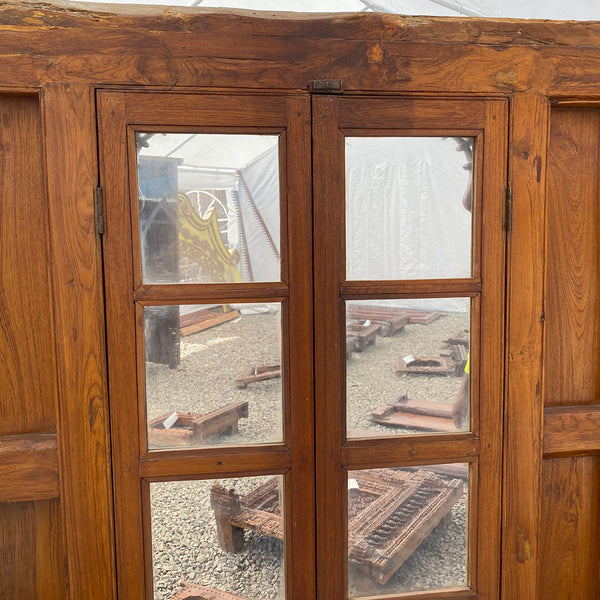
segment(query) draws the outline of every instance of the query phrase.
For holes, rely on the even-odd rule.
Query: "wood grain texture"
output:
[[[48,213],[45,198],[40,104],[38,96],[0,95],[0,236],[0,435],[34,432],[51,432],[56,430],[55,402],[56,398],[54,347],[51,318],[52,312],[50,298]]]
[[[176,7],[166,9],[145,7],[125,8],[105,5],[97,13],[84,9],[31,5],[6,1],[0,7],[0,26],[3,35],[2,70],[5,85],[21,86],[66,81],[111,85],[148,85],[171,89],[175,87],[232,87],[286,89],[307,89],[310,79],[345,79],[345,90],[359,91],[508,93],[531,90],[554,94],[597,94],[597,73],[600,69],[600,26],[596,23],[552,23],[537,21],[426,18],[376,14],[348,15],[301,15]]]
[[[53,293],[59,391],[58,414],[58,433],[62,507],[64,521],[70,597],[104,600],[114,597],[114,579],[112,548],[112,517],[107,402],[105,386],[103,309],[98,239],[95,234],[93,191],[96,182],[95,156],[94,108],[92,91],[87,85],[51,84],[44,89],[44,113],[47,177],[53,257]]]
[[[502,590],[502,600],[539,599],[536,587],[539,554],[542,435],[542,316],[543,312],[546,152],[548,131],[549,109],[546,98],[535,93],[515,94],[512,107],[512,136],[510,144],[510,169],[513,194],[513,225],[509,240],[508,307],[509,314],[507,360],[508,372],[505,403]]]
[[[549,457],[600,454],[600,405],[587,405],[589,406],[551,407],[544,409],[544,458]]]
[[[353,469],[386,467],[393,463],[394,466],[437,464],[448,462],[448,458],[452,456],[452,462],[466,462],[475,458],[479,455],[480,447],[480,440],[471,433],[460,434],[429,436],[398,436],[394,439],[387,438],[384,443],[379,437],[373,439],[347,443],[341,450],[341,459],[346,469]]]
[[[62,533],[59,500],[49,500],[34,502],[0,503],[0,581],[0,597],[7,600],[66,600],[67,596],[63,557]]]
[[[288,449],[274,446],[270,448],[234,448],[212,449],[189,451],[169,451],[151,452],[141,459],[139,470],[141,476],[149,480],[180,480],[190,478],[200,473],[209,473],[216,477],[233,477],[250,472],[254,474],[266,474],[276,472],[282,472],[290,468],[292,464],[292,455]]]
[[[539,588],[539,597],[543,599],[562,600],[597,600],[600,592],[598,569],[600,562],[600,516],[598,510],[598,503],[600,499],[600,456],[543,460],[541,540]]]
[[[178,304],[195,301],[200,298],[211,301],[225,304],[237,301],[249,300],[259,302],[265,302],[282,301],[289,293],[289,287],[284,284],[273,284],[256,283],[252,284],[211,284],[147,285],[143,286],[134,292],[134,300],[144,305],[157,304]]]
[[[312,106],[313,122],[313,215],[314,263],[314,291],[316,307],[314,320],[315,360],[315,379],[316,515],[317,597],[328,598],[344,597],[347,588],[344,557],[347,520],[346,475],[340,464],[340,447],[345,434],[344,393],[341,343],[344,309],[338,290],[345,267],[342,227],[344,209],[343,140],[338,128],[339,99],[335,97],[314,97]]]
[[[143,391],[138,392],[138,378],[143,374],[143,362],[138,366],[135,340],[136,326],[133,297],[133,264],[126,128],[124,94],[99,92],[97,98],[98,105],[100,161],[100,178],[104,190],[106,223],[106,233],[103,240],[104,260],[107,267],[106,288],[106,328],[108,357],[112,452],[115,458],[113,475],[116,558],[119,572],[118,597],[134,600],[141,600],[147,597],[143,588],[145,560],[148,565],[151,557],[144,546],[141,487],[139,475],[139,459],[146,419],[140,416]]]
[[[27,435],[0,437],[0,479],[2,483],[0,490],[0,502],[15,502],[41,500],[59,497],[58,457],[57,453],[56,434],[31,434]]]
[[[598,252],[600,211],[598,205],[598,152],[600,140],[600,110],[560,108],[552,110],[548,162],[547,243],[545,344],[548,350],[544,359],[544,406],[591,404],[600,402],[600,369],[597,350],[600,334],[598,313],[600,260]]]
[[[347,299],[359,298],[366,299],[372,297],[373,299],[391,297],[389,298],[408,297],[438,297],[442,298],[476,296],[481,290],[481,281],[472,279],[454,279],[446,280],[438,279],[436,280],[404,280],[400,285],[394,281],[347,281],[341,284],[340,293]]]

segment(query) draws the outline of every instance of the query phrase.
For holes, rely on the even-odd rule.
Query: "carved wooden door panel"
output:
[[[101,179],[106,209],[104,248],[118,584],[120,598],[133,599],[335,600],[380,596],[395,598],[494,598],[499,590],[500,505],[504,314],[504,246],[503,201],[506,178],[507,107],[505,100],[407,97],[314,96],[290,95],[102,91],[98,93]]]

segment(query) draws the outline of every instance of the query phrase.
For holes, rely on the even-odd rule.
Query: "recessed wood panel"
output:
[[[545,424],[544,429],[544,452],[549,456],[573,456],[543,460],[541,495],[539,597],[557,600],[596,600],[599,592],[599,568],[600,562],[598,502],[600,498],[600,459],[596,456],[576,456],[597,452],[597,411],[600,389],[600,369],[598,365],[599,320],[598,313],[599,292],[598,279],[600,265],[598,223],[598,169],[600,134],[600,112],[597,108],[565,107],[552,109],[548,152],[547,207],[544,385]]]
[[[64,568],[59,500],[44,501],[13,503],[0,503],[0,580],[0,597],[7,600],[62,600],[67,598]]]
[[[600,388],[600,368],[597,353],[599,335],[598,320],[598,277],[600,268],[598,221],[600,216],[598,204],[598,151],[600,124],[600,111],[596,109],[576,109],[561,108],[552,110],[548,161],[547,232],[547,268],[546,277],[544,399],[545,406],[592,404],[599,402]]]
[[[0,225],[0,435],[56,431],[54,370],[55,371],[49,288],[49,265],[48,218],[44,187],[40,111],[38,96],[0,95]]]
[[[600,563],[600,519],[598,509],[600,498],[600,457],[575,457],[543,460],[542,491],[542,524],[539,598],[557,600],[597,600],[599,592],[598,572]]]

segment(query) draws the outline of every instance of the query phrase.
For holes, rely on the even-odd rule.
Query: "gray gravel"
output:
[[[239,400],[249,401],[249,418],[240,420],[240,433],[234,436],[219,436],[210,440],[212,444],[263,443],[281,440],[281,380],[271,380],[252,384],[245,389],[237,389],[233,380],[245,367],[279,361],[280,314],[271,313],[262,315],[248,315],[181,340],[181,365],[176,369],[150,363],[146,365],[148,417],[152,418],[177,410],[203,413]],[[151,483],[152,525],[155,600],[168,600],[179,588],[179,582],[183,579],[234,593],[250,600],[274,600],[283,597],[281,572],[283,543],[251,532],[245,532],[246,546],[238,555],[221,551],[216,542],[216,527],[208,496],[213,481]],[[355,353],[347,363],[348,427],[384,432],[390,435],[402,434],[406,431],[371,423],[370,414],[373,409],[406,393],[410,397],[449,403],[453,401],[460,385],[460,378],[416,375],[398,375],[394,369],[398,359],[407,355],[439,355],[443,338],[469,327],[468,314],[448,314],[428,325],[408,325],[404,331],[388,338],[380,337],[362,353]],[[386,593],[454,587],[466,584],[466,495],[454,507],[451,520],[441,523],[378,593]],[[269,478],[253,477],[218,482],[242,493],[250,491]]]

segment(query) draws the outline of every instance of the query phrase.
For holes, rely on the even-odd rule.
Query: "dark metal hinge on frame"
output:
[[[311,93],[328,94],[342,94],[344,91],[344,84],[343,80],[311,80],[309,83]]]
[[[96,222],[96,229],[97,233],[101,235],[105,233],[104,199],[103,188],[99,186],[100,187],[95,188],[94,193],[95,218]]]
[[[504,191],[504,226],[507,231],[510,231],[512,228],[512,217],[513,207],[512,190],[510,187],[506,187]]]

